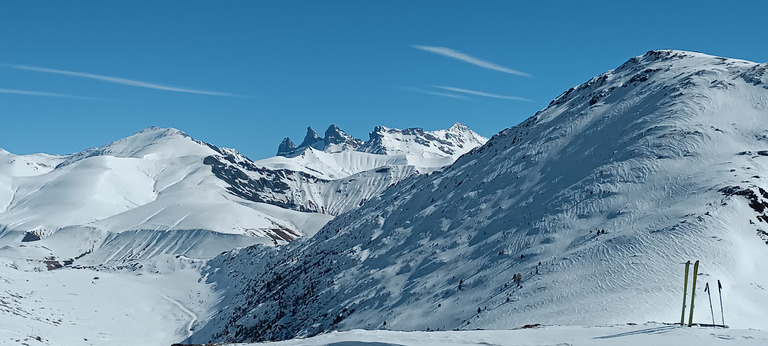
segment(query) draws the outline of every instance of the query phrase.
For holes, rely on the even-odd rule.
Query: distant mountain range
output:
[[[331,153],[336,153],[349,150],[384,155],[408,154],[421,156],[425,158],[448,157],[455,159],[472,149],[485,143],[487,139],[474,132],[464,125],[457,123],[447,130],[425,131],[421,128],[395,129],[378,126],[369,134],[369,140],[365,142],[354,138],[333,124],[325,131],[325,137],[319,137],[316,131],[310,127],[307,128],[307,133],[303,141],[298,147],[287,136],[279,145],[277,155],[289,157],[298,155],[310,148]]]
[[[16,155],[0,151],[0,244],[15,244],[23,240],[44,239],[28,245],[42,248],[38,262],[49,256],[65,259],[79,257],[81,262],[97,263],[130,261],[167,253],[179,253],[198,258],[207,258],[234,247],[258,243],[278,245],[315,232],[336,215],[349,210],[410,175],[433,171],[453,162],[460,155],[484,143],[486,139],[457,123],[451,129],[432,133],[417,129],[403,130],[387,129],[378,139],[390,152],[365,153],[332,139],[345,133],[334,126],[328,131],[330,145],[300,148],[292,157],[280,157],[254,162],[233,149],[220,148],[194,139],[179,130],[152,127],[102,147],[62,156],[40,154]],[[421,140],[427,134],[432,141]],[[397,147],[392,141],[401,141]]]

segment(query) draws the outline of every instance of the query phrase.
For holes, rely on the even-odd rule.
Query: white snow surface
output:
[[[214,293],[206,284],[197,282],[202,261],[172,256],[158,256],[151,262],[124,270],[67,268],[51,271],[28,271],[20,270],[24,264],[16,260],[14,264],[0,257],[0,345],[169,345],[189,336],[202,319],[209,318],[216,300]]]
[[[455,159],[476,147],[486,143],[488,139],[476,133],[463,124],[456,123],[447,130],[426,131],[416,128],[401,130],[378,126],[370,135],[371,139],[363,145],[362,151],[383,154],[408,154],[428,158],[451,156]]]
[[[308,346],[434,346],[537,345],[568,345],[573,346],[590,345],[645,346],[649,345],[666,346],[693,345],[704,346],[715,345],[750,346],[765,345],[768,341],[768,332],[757,330],[743,330],[697,327],[692,328],[654,323],[645,324],[598,326],[583,327],[579,326],[537,326],[532,328],[512,330],[477,330],[467,331],[411,332],[380,330],[356,330],[328,333],[309,338],[296,339],[284,341],[236,345],[291,346],[297,345]]]
[[[42,174],[49,172],[64,159],[60,156],[44,154],[18,155],[14,155],[0,148],[0,175],[8,177],[30,176]]]
[[[308,147],[300,154],[293,157],[276,156],[271,158],[256,161],[255,164],[265,168],[278,169],[284,169],[302,172],[328,180],[341,179],[351,175],[385,166],[416,166],[416,164],[409,161],[407,155],[383,155],[366,153],[349,150],[338,152],[328,152]],[[429,165],[424,167],[441,167],[453,162],[450,158],[446,164],[442,157],[436,160],[422,160],[428,164],[432,161],[437,161],[435,166]]]
[[[278,250],[227,253],[209,262],[208,281],[238,292],[222,302],[223,310],[190,338],[189,342],[281,340],[333,330],[370,329],[418,330],[497,329],[536,323],[555,325],[597,325],[647,321],[680,322],[684,262],[700,260],[694,322],[711,322],[704,285],[716,288],[720,279],[725,322],[732,327],[768,329],[768,243],[766,230],[768,199],[768,65],[681,51],[651,51],[562,94],[546,108],[516,127],[506,129],[444,170],[404,180],[361,206],[335,218],[310,239],[298,240]],[[518,272],[523,278],[519,286],[512,279]],[[713,296],[716,311],[719,297]]]

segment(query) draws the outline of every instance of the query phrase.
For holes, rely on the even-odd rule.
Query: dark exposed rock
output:
[[[204,159],[203,164],[211,166],[213,174],[228,184],[227,190],[239,197],[256,202],[266,203],[293,210],[311,212],[319,212],[317,206],[299,204],[292,200],[285,198],[290,190],[290,186],[285,181],[290,180],[303,179],[310,182],[328,182],[305,173],[288,170],[273,170],[257,166],[249,161],[239,161],[232,155],[226,156],[209,156]],[[244,171],[256,172],[261,177],[255,180]]]
[[[281,156],[285,155],[289,153],[297,148],[295,144],[293,143],[289,137],[285,137],[278,147],[277,155]]]
[[[22,240],[20,241],[25,242],[30,242],[40,240],[41,238],[38,234],[31,232],[27,231],[29,232],[25,232],[25,234]]]
[[[726,187],[719,190],[722,193],[727,196],[736,195],[746,197],[749,201],[749,206],[758,213],[762,214],[768,207],[768,194],[765,190],[760,187],[757,188],[760,195],[756,193],[751,189],[746,188],[742,188],[738,186],[729,186],[731,187]]]
[[[340,129],[335,125],[330,125],[325,134],[324,142],[326,147],[330,145],[345,145],[353,149],[357,148],[364,143],[360,140],[354,138],[345,132]]]
[[[307,132],[303,141],[299,146],[298,148],[314,147],[315,145],[324,143],[324,139],[320,137],[314,129],[310,127],[307,127]]]

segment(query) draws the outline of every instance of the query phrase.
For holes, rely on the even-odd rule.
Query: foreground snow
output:
[[[311,346],[315,345],[346,346],[358,345],[367,346],[388,346],[411,345],[415,346],[466,345],[618,345],[626,346],[665,345],[729,345],[733,346],[750,345],[766,345],[768,341],[768,332],[760,330],[747,330],[695,327],[691,328],[657,323],[592,327],[560,326],[536,327],[528,329],[425,332],[405,332],[378,330],[374,331],[358,330],[343,332],[335,332],[305,339],[297,339],[280,342],[236,345],[266,345],[279,346],[300,345]]]

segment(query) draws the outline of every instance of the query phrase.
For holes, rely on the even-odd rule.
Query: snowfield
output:
[[[150,263],[119,271],[100,268],[84,269],[73,269],[67,268],[50,271],[24,271],[6,259],[0,261],[0,315],[2,319],[0,326],[0,345],[169,345],[189,336],[202,319],[209,318],[217,296],[205,285],[198,282],[199,274],[198,267],[202,265],[202,261],[160,256]]]
[[[463,331],[417,332],[353,330],[344,332],[334,332],[304,339],[297,339],[280,342],[272,342],[253,344],[236,344],[240,345],[291,346],[295,345],[314,346],[435,346],[530,345],[568,345],[572,346],[589,345],[645,346],[649,345],[666,346],[693,345],[701,346],[716,345],[730,345],[734,346],[761,345],[768,343],[768,332],[760,330],[740,330],[697,327],[692,328],[654,323],[589,327],[569,326],[536,326],[532,328],[513,330],[485,330]]]

